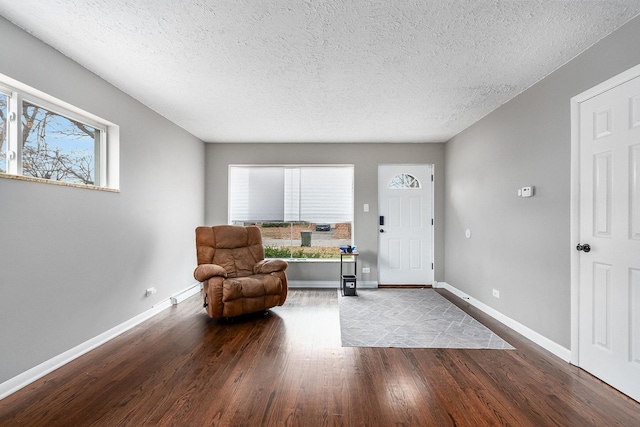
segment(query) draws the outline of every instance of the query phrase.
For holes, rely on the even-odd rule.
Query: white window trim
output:
[[[115,124],[11,78],[0,73],[0,91],[10,96],[9,110],[16,113],[12,120],[8,118],[7,160],[11,153],[15,153],[16,161],[7,161],[6,174],[0,173],[1,177],[60,185],[104,190],[119,191],[119,127]],[[23,101],[42,107],[48,110],[100,130],[100,141],[95,153],[97,158],[95,176],[98,185],[90,185],[22,176],[21,145],[17,142],[21,140],[22,128],[20,118]]]

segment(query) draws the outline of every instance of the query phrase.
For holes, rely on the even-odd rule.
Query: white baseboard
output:
[[[12,394],[51,372],[83,355],[140,324],[172,306],[172,300],[178,295],[180,301],[200,291],[200,284],[194,284],[177,294],[158,303],[148,310],[121,324],[95,337],[0,384],[0,400]],[[571,357],[571,350],[565,348],[514,320],[502,314],[494,309],[467,295],[445,282],[435,282],[433,287],[445,289],[479,309],[542,347],[569,363]],[[336,281],[289,281],[289,288],[330,288],[337,289],[339,285]],[[378,288],[378,281],[358,281],[356,285],[360,288]]]
[[[517,332],[567,362],[571,362],[571,351],[514,320],[481,302],[467,295],[456,288],[445,282],[435,282],[433,287],[445,289],[449,291],[458,297],[468,302],[475,307]]]
[[[288,280],[288,288],[320,288],[337,289],[339,288],[339,284],[338,280],[332,281],[315,281],[293,280]],[[358,288],[378,288],[378,281],[362,281],[358,280],[356,284]]]
[[[33,382],[94,349],[127,331],[149,319],[166,309],[172,306],[172,297],[161,301],[148,310],[119,325],[64,352],[0,384],[0,400],[27,386]],[[187,293],[192,292],[191,296],[200,290],[200,283],[190,286],[180,293],[176,294],[182,296]]]

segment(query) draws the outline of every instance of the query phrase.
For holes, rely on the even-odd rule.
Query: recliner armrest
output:
[[[288,263],[286,261],[277,259],[264,259],[256,264],[253,269],[254,274],[268,274],[274,272],[280,271],[284,271],[288,267]]]
[[[194,277],[198,282],[203,282],[215,276],[222,276],[226,278],[227,274],[225,270],[222,266],[215,264],[201,264],[195,269],[194,273]]]

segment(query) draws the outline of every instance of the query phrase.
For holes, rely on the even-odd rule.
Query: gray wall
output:
[[[435,280],[444,280],[444,264],[443,260],[444,246],[444,202],[444,180],[444,144],[310,144],[208,144],[206,150],[206,212],[205,217],[207,225],[226,224],[228,213],[228,164],[354,164],[355,184],[355,194],[354,241],[361,255],[358,263],[358,279],[364,281],[377,281],[377,246],[378,242],[377,183],[377,172],[378,164],[390,163],[426,163],[435,164]],[[335,281],[338,285],[339,273],[339,263],[291,263],[287,271],[289,279],[295,281]],[[361,267],[371,267],[371,274],[361,274]],[[363,206],[366,202],[371,206],[368,213],[363,212]]]
[[[570,241],[570,166],[571,146],[570,98],[640,63],[640,18],[636,18],[546,78],[446,143],[445,232],[446,282],[566,348],[570,348],[570,255],[577,242]],[[529,185],[535,186],[536,196],[526,199],[517,197],[517,189]],[[466,240],[464,232],[468,227],[474,235]],[[492,288],[500,291],[500,299],[492,297]]]
[[[204,220],[204,144],[197,139],[57,52],[6,21],[0,18],[0,72],[33,87],[99,116],[120,126],[120,194],[0,178],[0,324],[0,383],[5,381],[149,309],[155,304],[194,283],[192,272],[195,265],[194,228]],[[144,298],[145,288],[157,287],[157,294]]]

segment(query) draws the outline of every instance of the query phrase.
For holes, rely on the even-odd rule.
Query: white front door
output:
[[[380,217],[379,226],[379,249],[378,254],[379,284],[388,285],[425,285],[433,283],[433,216],[432,165],[378,165],[378,213]]]
[[[579,108],[580,191],[579,228],[579,257],[579,355],[578,360],[579,366],[640,402],[640,76],[582,102]]]

